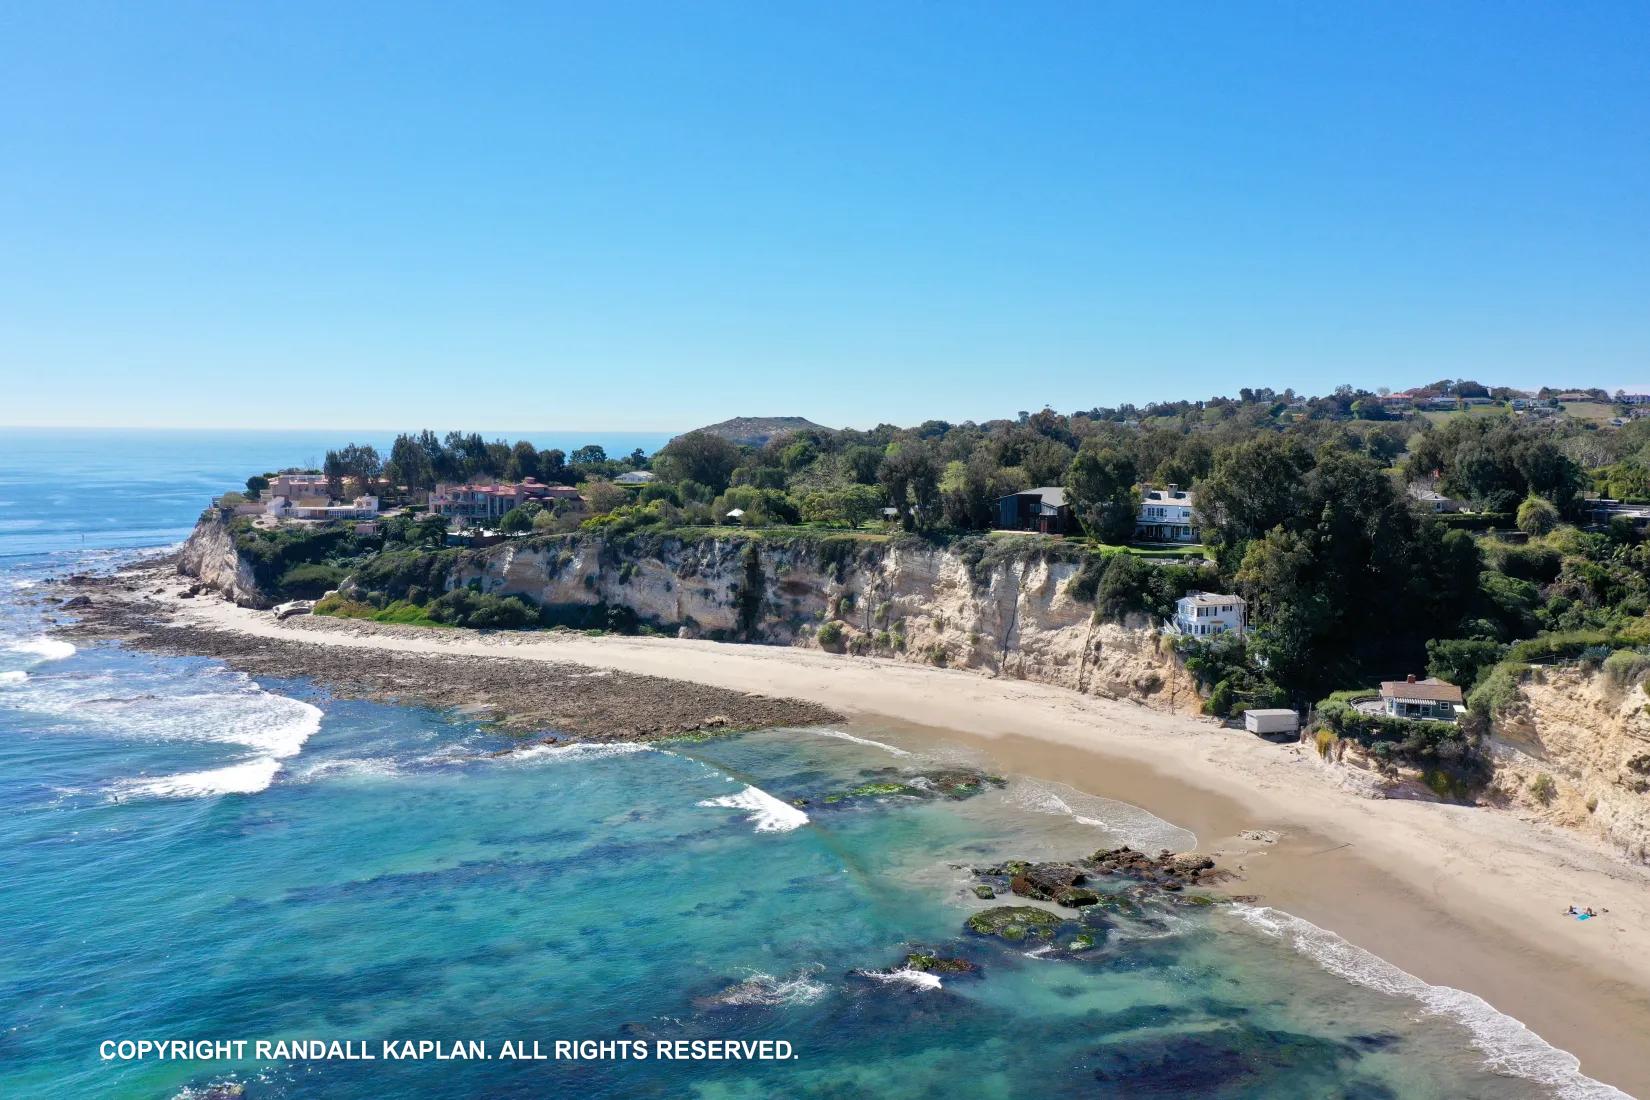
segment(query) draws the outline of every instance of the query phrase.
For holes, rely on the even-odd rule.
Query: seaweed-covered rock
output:
[[[1056,930],[1063,921],[1061,917],[1042,909],[1028,906],[1002,906],[980,911],[968,918],[967,927],[976,934],[999,937],[1013,943],[1028,939],[1051,940]]]
[[[963,769],[952,769],[925,773],[919,777],[921,784],[944,796],[959,800],[971,797],[990,787],[1000,788],[1006,786],[1006,780],[1001,777]]]
[[[973,887],[974,895],[981,899],[993,899],[997,896],[995,890],[992,886],[985,884],[978,884]]]
[[[837,792],[826,796],[822,801],[827,805],[855,799],[896,795],[921,796],[923,792],[919,789],[903,783],[891,782],[867,782],[847,791]]]
[[[930,953],[916,952],[907,955],[901,967],[895,969],[907,969],[930,973],[968,973],[977,970],[975,964],[966,959],[955,957],[948,957]]]

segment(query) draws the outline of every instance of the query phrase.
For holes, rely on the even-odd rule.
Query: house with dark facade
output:
[[[1071,507],[1064,500],[1064,491],[1061,487],[1045,486],[1002,497],[997,500],[997,528],[1007,530],[1019,530],[1062,535],[1076,532],[1077,528]]]

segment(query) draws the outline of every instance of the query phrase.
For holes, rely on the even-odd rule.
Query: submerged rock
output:
[[[1051,940],[1055,931],[1063,921],[1061,917],[1042,909],[1028,906],[1003,906],[980,911],[968,918],[967,927],[976,934],[999,937],[1012,942],[1019,942],[1028,938]]]
[[[899,796],[922,798],[943,797],[958,800],[969,798],[991,786],[1004,787],[1006,779],[960,768],[912,774],[901,773],[898,769],[889,768],[860,774],[873,777],[851,789],[828,794],[821,801],[828,805],[868,798]]]

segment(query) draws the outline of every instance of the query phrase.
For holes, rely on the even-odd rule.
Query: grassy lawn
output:
[[[1600,402],[1573,402],[1562,405],[1564,414],[1576,419],[1596,421],[1606,421],[1617,415],[1614,405]]]
[[[1207,548],[1200,544],[1179,544],[1172,546],[1155,546],[1117,545],[1096,543],[1093,550],[1104,555],[1123,553],[1145,558],[1210,558]]]
[[[1469,406],[1465,409],[1449,410],[1427,410],[1419,414],[1436,426],[1456,417],[1465,416],[1490,416],[1503,415],[1510,412],[1510,405],[1489,405]]]

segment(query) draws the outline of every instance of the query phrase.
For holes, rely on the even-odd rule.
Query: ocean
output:
[[[1469,994],[1427,985],[1325,931],[1264,906],[1180,904],[1166,897],[1112,907],[1079,951],[1065,932],[1051,944],[980,937],[965,930],[968,915],[998,903],[974,897],[970,869],[1012,858],[1068,858],[1118,844],[1188,849],[1197,838],[1143,809],[1017,776],[968,800],[900,795],[826,800],[863,784],[991,764],[961,747],[824,728],[774,730],[652,746],[546,747],[494,757],[512,741],[456,714],[334,698],[313,682],[250,679],[211,660],[163,657],[60,639],[45,580],[76,571],[117,569],[136,554],[181,541],[208,498],[264,468],[309,462],[349,433],[4,432],[0,448],[0,1097],[93,1097],[613,1097],[1593,1097],[1622,1095],[1579,1074],[1575,1060]],[[499,1057],[504,1048],[553,1055],[556,1041],[657,1042],[782,1040],[792,1057],[766,1061]],[[144,1040],[247,1040],[246,1056],[215,1061],[103,1059],[102,1044]],[[347,1043],[373,1060],[255,1058],[256,1041]],[[385,1058],[384,1042],[420,1044],[485,1044],[486,1058]],[[541,446],[657,447],[664,437],[526,435]],[[973,973],[921,973],[900,965],[915,950],[969,959]]]

